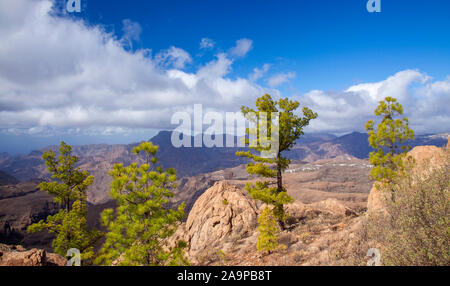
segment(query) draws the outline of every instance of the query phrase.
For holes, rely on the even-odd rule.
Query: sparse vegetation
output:
[[[226,265],[227,261],[227,257],[224,251],[222,250],[218,250],[220,251],[216,251],[218,252],[216,253],[220,260],[220,264],[222,265]]]
[[[39,184],[40,190],[45,191],[56,198],[53,199],[59,204],[61,208],[57,214],[49,216],[44,220],[29,226],[27,230],[30,232],[37,232],[42,230],[46,230],[57,235],[52,244],[55,252],[65,257],[68,250],[74,247],[80,251],[82,260],[84,264],[90,264],[94,255],[94,246],[102,236],[101,232],[95,229],[89,229],[87,222],[87,210],[86,191],[89,185],[91,185],[94,179],[87,171],[80,171],[75,165],[79,158],[71,155],[72,148],[64,142],[61,142],[59,149],[60,155],[57,156],[52,150],[45,152],[42,156],[54,181],[48,182],[43,182]]]
[[[139,166],[136,162],[126,167],[121,164],[116,164],[109,174],[114,178],[111,187],[111,197],[117,201],[118,206],[115,212],[111,209],[105,210],[102,215],[102,221],[109,231],[106,236],[106,241],[96,262],[100,264],[111,265],[115,260],[120,265],[185,265],[189,264],[182,249],[186,247],[186,242],[180,241],[170,250],[166,248],[166,241],[176,230],[177,224],[184,216],[184,204],[180,205],[177,210],[167,208],[168,199],[173,196],[173,190],[175,186],[176,175],[173,169],[164,170],[160,167],[155,166],[158,161],[155,157],[158,147],[149,142],[144,142],[131,150],[135,154],[144,153],[147,162]]]
[[[305,242],[311,237],[311,233],[309,232],[305,232],[301,233],[299,236],[298,234],[298,239],[303,242]]]
[[[424,170],[431,170],[427,173],[423,171],[419,173],[410,170],[403,175],[398,177],[390,184],[389,189],[395,190],[396,197],[395,202],[386,197],[383,202],[386,212],[373,213],[369,218],[368,236],[381,246],[382,260],[383,265],[450,265],[450,162],[448,153],[443,167],[433,167],[426,164]]]
[[[442,152],[444,159],[431,163],[430,159],[422,161],[418,167],[415,160],[411,157],[406,157],[407,147],[402,146],[402,152],[398,152],[397,144],[413,138],[413,132],[408,126],[407,118],[393,120],[393,115],[404,113],[401,105],[395,99],[387,97],[375,110],[375,114],[384,116],[383,120],[379,125],[376,132],[373,128],[373,121],[369,121],[366,126],[369,131],[369,141],[371,146],[377,149],[369,155],[373,166],[371,177],[379,182],[376,186],[381,195],[381,207],[371,210],[363,220],[363,225],[355,237],[350,240],[346,238],[334,248],[330,255],[332,261],[349,265],[362,265],[366,257],[366,251],[370,248],[380,248],[381,260],[382,265],[394,265],[398,266],[407,265],[450,265],[450,177],[449,173],[450,165],[449,150]]]
[[[278,248],[278,237],[277,239],[278,228],[276,220],[272,210],[267,206],[262,212],[258,218],[258,231],[259,235],[257,239],[257,251],[267,251],[270,255],[270,253]]]

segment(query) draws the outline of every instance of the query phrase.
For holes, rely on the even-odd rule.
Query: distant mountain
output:
[[[167,131],[161,131],[154,137],[149,140],[160,148],[156,156],[160,159],[158,164],[165,168],[176,168],[178,178],[184,177],[188,177],[236,166],[246,162],[244,158],[236,157],[235,152],[240,148],[208,148],[204,147],[196,148],[191,148],[185,147],[175,148],[171,142],[171,132]],[[126,165],[136,161],[143,162],[143,157],[140,158],[131,153],[131,149],[139,143],[125,145],[121,144],[114,145],[100,144],[73,146],[73,154],[79,157],[78,165],[81,169],[89,171],[95,178],[94,182],[90,187],[88,193],[88,201],[94,204],[103,203],[109,200],[109,188],[111,179],[108,173],[115,163],[122,163]],[[12,156],[0,162],[0,170],[13,176],[23,182],[29,181],[35,179],[46,180],[51,178],[48,172],[42,157],[43,152],[47,150],[57,150],[58,146],[49,146],[40,150],[34,151],[27,155]],[[189,138],[193,142],[193,138]]]
[[[9,158],[10,156],[8,153],[4,152],[0,152],[0,162]]]
[[[172,131],[162,131],[149,140],[159,147],[158,155],[160,165],[165,168],[176,168],[178,178],[189,177],[235,167],[246,162],[246,159],[235,156],[236,150],[246,150],[242,148],[208,148],[204,146],[197,148],[181,147],[176,149],[171,142]],[[108,173],[115,163],[129,164],[134,161],[143,162],[143,156],[139,159],[131,153],[131,149],[138,144],[120,144],[114,145],[102,144],[73,146],[73,153],[79,157],[78,167],[89,171],[95,178],[94,183],[90,187],[88,193],[88,202],[95,204],[106,203],[109,199],[109,187],[111,179]],[[362,159],[367,157],[372,149],[368,146],[367,133],[354,132],[340,137],[329,134],[306,134],[299,139],[293,149],[286,154],[291,159],[295,161],[313,162],[320,159],[329,159],[344,155],[350,155]],[[43,152],[50,149],[56,150],[58,146],[51,146],[35,151],[27,155],[11,156],[3,156],[0,162],[0,170],[23,182],[35,179],[45,180],[50,178],[42,157]],[[448,134],[417,136],[416,141],[410,142],[412,146],[425,145],[445,146]],[[232,136],[228,136],[236,145],[239,139]],[[194,141],[194,137],[188,137],[192,147]],[[225,135],[221,135],[226,143]]]
[[[203,173],[206,173],[236,166],[246,162],[244,158],[237,157],[235,154],[237,150],[244,150],[244,148],[225,148],[219,147],[207,148],[203,143],[201,147],[182,147],[178,148],[174,147],[171,141],[172,131],[161,131],[150,140],[154,145],[158,145],[159,147],[157,155],[159,159],[159,163],[165,168],[175,168],[179,177],[192,176]],[[194,137],[188,136],[192,146],[194,146]],[[225,135],[219,135],[223,140],[223,144],[226,145],[226,140]],[[231,135],[231,139],[236,145],[238,139]]]
[[[354,132],[349,134],[341,136],[330,141],[333,142],[332,143],[341,147],[344,153],[348,154],[361,159],[366,158],[370,155],[369,154],[373,149],[369,146],[368,141],[368,135],[369,134],[365,133]]]
[[[325,133],[308,133],[303,135],[295,142],[300,145],[311,144],[313,143],[330,141],[335,139],[338,138],[336,135]]]
[[[361,159],[368,158],[370,152],[374,150],[369,146],[368,141],[368,134],[366,133],[353,132],[353,133],[338,137],[338,138],[331,140],[332,144],[339,145],[343,152],[345,153]],[[450,133],[442,133],[444,134],[426,135],[417,135],[415,139],[407,142],[404,144],[412,147],[430,145],[441,147],[446,146]]]
[[[5,185],[16,184],[20,181],[12,176],[11,176],[4,172],[0,171],[0,186]]]
[[[441,147],[445,146],[447,144],[450,133],[439,133],[441,134],[436,134],[422,135],[416,136],[416,138],[411,144],[412,147],[419,146],[429,145]]]

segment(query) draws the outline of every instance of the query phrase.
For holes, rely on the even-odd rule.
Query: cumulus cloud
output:
[[[268,79],[268,85],[271,87],[275,87],[280,85],[289,81],[290,79],[295,78],[296,74],[295,72],[290,72],[286,73],[283,73],[277,74],[273,76]]]
[[[192,112],[193,104],[201,103],[206,110],[225,112],[238,111],[241,105],[253,105],[257,97],[265,93],[280,97],[280,92],[274,88],[268,89],[254,83],[268,71],[268,65],[255,69],[248,79],[231,76],[234,61],[246,55],[253,45],[251,40],[241,38],[229,52],[217,54],[213,60],[202,65],[194,71],[187,72],[182,69],[193,60],[182,48],[171,47],[155,55],[149,50],[139,50],[127,49],[123,40],[105,32],[100,26],[92,26],[72,18],[52,16],[52,2],[47,0],[0,1],[0,131],[18,134],[73,134],[81,132],[92,135],[125,133],[134,130],[174,128],[170,123],[171,115],[178,111]],[[293,96],[302,104],[310,107],[319,114],[319,118],[313,121],[308,131],[346,132],[356,130],[362,131],[365,122],[373,117],[373,111],[379,100],[387,96],[394,96],[402,103],[413,128],[418,132],[430,133],[448,131],[450,119],[450,78],[440,81],[434,81],[424,73],[414,70],[404,70],[379,82],[358,84],[339,92],[315,90],[303,95]],[[296,76],[294,72],[278,74],[268,80],[269,87],[275,87]],[[126,37],[133,41],[138,41],[140,32],[131,22],[126,24],[131,27]]]
[[[200,49],[206,50],[213,49],[213,48],[215,44],[213,40],[208,38],[202,38],[200,42]]]
[[[232,48],[230,50],[230,54],[235,57],[245,57],[248,52],[252,49],[253,41],[249,39],[244,38],[236,41],[236,45]]]
[[[161,52],[156,55],[155,60],[161,64],[165,66],[171,66],[177,69],[181,69],[184,68],[187,63],[192,63],[192,59],[189,53],[184,50],[180,48],[174,47],[173,46],[166,50]]]
[[[34,134],[59,130],[89,130],[94,133],[100,130],[114,130],[114,132],[136,128],[151,128],[160,129],[176,127],[170,124],[171,115],[177,111],[189,111],[195,103],[202,103],[205,109],[221,111],[238,111],[241,104],[250,104],[267,90],[246,79],[228,77],[234,61],[226,54],[218,54],[214,60],[201,66],[198,70],[188,73],[181,70],[187,63],[192,62],[192,58],[187,52],[179,48],[171,47],[155,56],[148,50],[129,50],[125,48],[123,41],[108,33],[98,26],[93,26],[72,18],[52,16],[52,1],[18,0],[14,1],[0,1],[0,84],[0,129],[13,132],[27,130]],[[130,40],[138,40],[138,27],[130,22],[124,22],[125,33]],[[236,53],[242,55],[249,50],[249,45],[239,44]]]
[[[263,77],[268,71],[270,67],[270,64],[264,64],[262,68],[255,68],[253,69],[253,73],[249,75],[249,79],[252,81],[255,81]]]
[[[320,90],[314,90],[303,96],[296,96],[295,98],[318,113],[319,117],[312,121],[309,131],[343,132],[356,131],[364,131],[364,124],[370,119],[375,119],[373,112],[379,101],[388,96],[395,97],[403,105],[406,117],[410,119],[411,128],[419,133],[425,133],[448,132],[450,120],[450,77],[443,81],[434,81],[427,75],[416,70],[404,70],[379,82],[365,83],[352,86],[342,92],[328,92]]]

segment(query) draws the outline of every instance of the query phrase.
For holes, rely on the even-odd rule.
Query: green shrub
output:
[[[278,242],[277,233],[279,232],[278,225],[272,210],[267,206],[262,212],[258,218],[258,222],[259,224],[258,229],[259,235],[257,239],[257,251],[266,251],[270,254],[274,250],[278,249]]]

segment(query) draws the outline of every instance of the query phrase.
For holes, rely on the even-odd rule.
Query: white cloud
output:
[[[203,67],[198,70],[197,74],[202,78],[215,78],[222,77],[226,75],[230,72],[232,63],[233,63],[232,60],[228,59],[226,55],[223,53],[221,53],[217,55],[217,60],[212,61],[208,63]]]
[[[180,48],[177,48],[172,46],[167,50],[161,52],[156,55],[155,60],[161,64],[165,66],[171,66],[177,69],[181,69],[184,68],[187,63],[192,63],[192,59],[188,52]]]
[[[245,57],[248,52],[252,49],[253,41],[249,39],[244,38],[236,41],[236,46],[230,49],[230,54],[235,57]]]
[[[269,69],[270,68],[270,64],[264,64],[262,68],[261,69],[257,68],[255,68],[253,69],[253,73],[249,75],[249,79],[252,81],[255,81],[259,79],[265,75]]]
[[[169,121],[175,111],[191,111],[193,104],[202,103],[205,109],[216,111],[238,111],[241,105],[253,105],[257,97],[265,93],[280,97],[277,89],[267,89],[255,83],[270,67],[264,65],[248,77],[253,80],[230,76],[235,57],[244,56],[252,48],[251,40],[241,39],[233,49],[233,53],[218,53],[216,58],[190,73],[181,70],[185,65],[192,62],[191,56],[181,48],[171,47],[153,57],[149,50],[126,50],[124,41],[106,32],[99,26],[91,26],[69,18],[50,16],[52,1],[17,0],[0,2],[0,130],[11,133],[47,134],[83,132],[93,134],[128,132],[132,130],[173,128]],[[396,97],[402,103],[413,128],[418,132],[435,132],[448,131],[450,119],[450,77],[441,81],[434,81],[426,74],[413,70],[405,70],[379,82],[357,84],[339,92],[331,92],[316,90],[295,98],[318,113],[320,118],[313,120],[309,130],[320,131],[345,132],[356,130],[362,131],[365,122],[373,117],[373,111],[379,100],[388,95]],[[282,73],[268,80],[269,86],[274,87],[294,77],[296,73]],[[137,34],[131,33],[130,39],[137,40]]]
[[[450,124],[450,77],[443,81],[434,81],[427,75],[416,70],[404,70],[379,82],[358,84],[340,92],[329,92],[318,90],[314,90],[303,96],[294,97],[302,104],[309,107],[318,113],[319,117],[311,122],[310,131],[342,132],[357,131],[364,131],[364,124],[370,119],[375,119],[374,110],[380,101],[389,96],[397,98],[404,108],[405,116],[409,118],[411,127],[418,133],[425,133],[448,132]]]
[[[421,73],[415,70],[405,70],[394,75],[381,82],[359,84],[351,87],[347,89],[347,92],[365,93],[371,98],[377,100],[381,100],[387,96],[391,96],[395,97],[400,100],[408,96],[407,89],[411,82],[418,82],[423,84],[430,79],[427,75]]]
[[[271,87],[275,87],[280,85],[289,81],[290,79],[295,78],[296,74],[295,72],[289,72],[287,73],[281,73],[273,76],[268,79],[268,85]]]
[[[213,48],[215,44],[213,40],[208,38],[202,38],[200,42],[200,49],[208,50],[209,49],[213,49]]]
[[[131,50],[133,46],[133,42],[137,42],[140,41],[140,35],[142,31],[142,29],[139,23],[131,21],[130,19],[126,19],[122,21],[123,25],[122,32],[123,30],[123,35],[122,40]]]
[[[127,50],[123,40],[105,32],[100,26],[87,25],[77,19],[51,16],[52,2],[47,0],[17,0],[15,1],[0,1],[0,84],[0,130],[28,130],[34,134],[44,130],[48,133],[60,130],[89,130],[93,132],[104,130],[113,130],[117,131],[142,128],[159,129],[176,127],[170,124],[170,118],[175,111],[189,110],[196,103],[202,103],[206,109],[221,111],[238,111],[241,104],[252,104],[257,97],[265,93],[266,89],[246,79],[228,77],[233,61],[227,54],[218,54],[216,59],[189,73],[181,70],[187,63],[193,62],[191,56],[181,48],[171,47],[152,58],[150,50]],[[126,22],[127,37],[134,41],[138,39],[137,26]],[[239,48],[241,56],[250,47]]]

